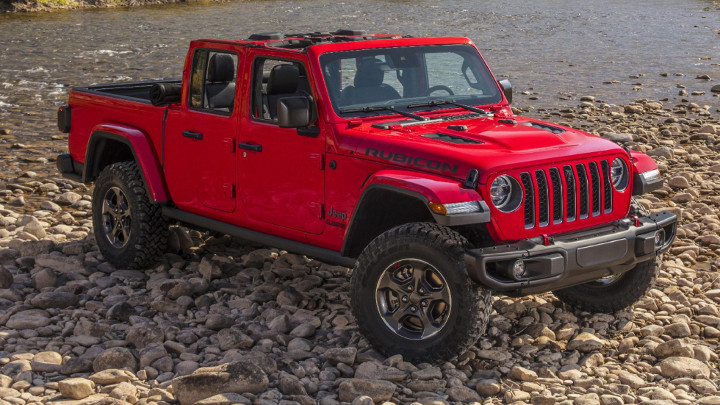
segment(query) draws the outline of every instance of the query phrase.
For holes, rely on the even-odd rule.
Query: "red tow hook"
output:
[[[640,219],[637,215],[630,215],[630,216],[634,221],[636,227],[640,227],[641,224]]]
[[[550,246],[551,242],[550,237],[546,234],[542,234],[541,236],[543,239],[543,245],[546,246]]]

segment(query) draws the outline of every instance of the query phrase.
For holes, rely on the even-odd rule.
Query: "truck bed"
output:
[[[163,79],[158,80],[131,82],[125,82],[106,84],[99,84],[83,87],[75,87],[73,90],[81,92],[85,92],[99,94],[112,97],[124,99],[131,101],[142,102],[150,104],[150,89],[154,83],[166,83],[181,84],[181,79]]]

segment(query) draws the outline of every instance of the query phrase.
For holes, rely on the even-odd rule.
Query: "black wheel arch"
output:
[[[436,222],[428,205],[428,199],[420,193],[405,189],[384,184],[371,184],[364,190],[352,215],[346,234],[342,249],[342,256],[357,258],[365,247],[375,238],[384,232],[397,226],[412,222]]]
[[[86,158],[82,175],[82,182],[86,184],[95,181],[102,170],[106,167],[114,163],[129,161],[135,162],[138,166],[141,175],[143,179],[143,186],[152,200],[152,194],[146,176],[141,166],[135,150],[131,142],[126,138],[117,134],[105,131],[96,131],[91,134],[86,152]]]

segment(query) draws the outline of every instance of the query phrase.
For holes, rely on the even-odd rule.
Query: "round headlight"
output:
[[[506,212],[511,212],[518,208],[522,201],[523,193],[520,184],[512,177],[508,175],[501,175],[493,181],[490,187],[490,199],[494,206],[501,211]]]
[[[629,178],[627,166],[624,160],[620,158],[615,158],[612,163],[611,170],[611,180],[614,188],[618,191],[624,191],[628,184],[628,178]]]

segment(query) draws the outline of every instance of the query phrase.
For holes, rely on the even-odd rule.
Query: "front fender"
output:
[[[633,191],[633,195],[640,195],[660,189],[664,183],[664,178],[661,177],[656,163],[651,157],[643,153],[635,151],[630,151],[632,165]]]
[[[436,221],[442,225],[453,226],[490,222],[490,210],[476,189],[464,189],[458,181],[435,175],[424,173],[400,170],[384,170],[374,174],[365,182],[361,199],[370,191],[377,188],[382,188],[413,196],[423,201]],[[471,213],[449,215],[439,214],[430,208],[430,204],[441,205],[469,202],[478,201],[480,205],[480,211]]]
[[[120,124],[110,123],[104,123],[93,127],[88,145],[83,176],[83,181],[92,181],[95,168],[100,163],[96,160],[99,154],[97,147],[103,139],[108,139],[126,144],[130,149],[141,170],[148,193],[151,199],[156,202],[165,202],[169,200],[169,194],[163,177],[160,163],[150,139],[144,132],[136,128]]]

